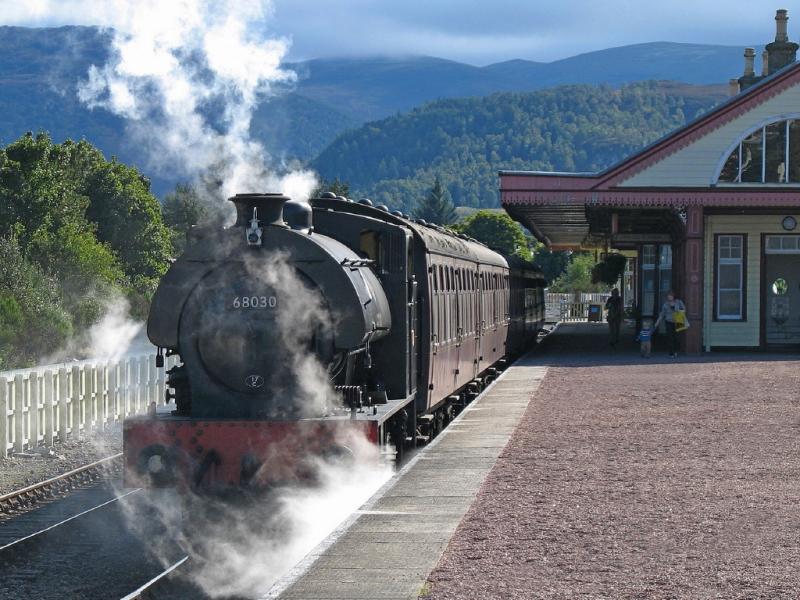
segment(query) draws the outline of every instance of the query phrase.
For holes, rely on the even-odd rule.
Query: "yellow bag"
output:
[[[677,310],[674,312],[675,326],[675,331],[680,332],[684,331],[689,328],[689,323],[686,314],[685,310]]]

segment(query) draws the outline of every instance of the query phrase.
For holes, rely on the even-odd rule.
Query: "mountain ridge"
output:
[[[300,79],[294,87],[261,103],[253,118],[252,133],[277,160],[312,160],[344,132],[370,122],[409,111],[427,103],[450,98],[482,97],[501,92],[529,92],[561,85],[579,83],[620,85],[646,79],[672,80],[698,84],[722,82],[741,71],[738,47],[666,42],[653,42],[600,50],[546,63],[523,59],[514,59],[481,67],[432,56],[320,58],[285,65],[296,69]],[[0,142],[9,143],[27,131],[47,130],[55,140],[86,138],[104,151],[151,173],[156,191],[161,194],[176,183],[153,172],[148,157],[126,141],[124,120],[102,109],[89,110],[76,99],[77,84],[86,78],[90,64],[103,64],[108,56],[112,31],[92,27],[68,26],[53,28],[32,28],[0,26],[0,128]],[[681,94],[704,93],[685,88]],[[721,92],[722,84],[711,86]]]

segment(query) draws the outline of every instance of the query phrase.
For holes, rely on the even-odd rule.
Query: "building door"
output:
[[[645,244],[640,248],[641,288],[641,295],[639,304],[642,318],[656,318],[666,297],[667,292],[672,288],[672,247],[668,244]]]
[[[765,332],[766,345],[800,345],[800,235],[768,235],[765,239],[765,263],[763,287],[764,293],[762,308]]]

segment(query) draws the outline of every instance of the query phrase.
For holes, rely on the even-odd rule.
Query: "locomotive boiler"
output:
[[[180,363],[168,371],[168,388],[176,409],[127,420],[124,426],[125,477],[130,484],[160,486],[178,484],[200,489],[268,486],[305,476],[305,457],[347,453],[356,439],[365,439],[400,458],[408,447],[431,439],[495,375],[497,363],[534,342],[544,320],[543,276],[536,266],[504,257],[475,241],[364,201],[356,203],[327,193],[305,205],[278,194],[241,194],[232,198],[238,218],[232,227],[197,230],[185,252],[162,279],[153,299],[146,331],[162,355],[179,355]]]

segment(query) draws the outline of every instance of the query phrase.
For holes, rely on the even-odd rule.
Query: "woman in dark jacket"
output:
[[[607,321],[609,326],[610,344],[613,348],[619,342],[621,322],[622,320],[622,300],[618,289],[614,288],[611,292],[611,296],[607,300],[605,306],[607,313]]]

